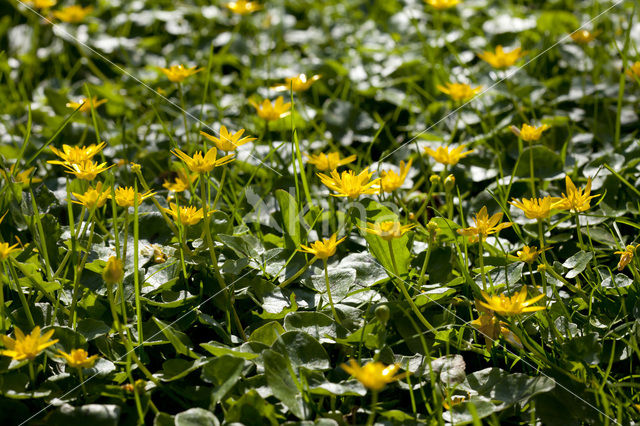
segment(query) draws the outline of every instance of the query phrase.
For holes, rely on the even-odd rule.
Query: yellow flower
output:
[[[71,23],[79,23],[83,21],[85,17],[93,11],[93,7],[91,6],[84,8],[82,6],[74,5],[70,5],[72,6],[67,6],[59,10],[53,12],[54,17],[64,22]]]
[[[217,158],[217,149],[213,147],[207,151],[207,153],[203,156],[201,151],[197,151],[192,158],[185,153],[178,149],[174,149],[172,153],[182,160],[192,172],[201,173],[199,174],[210,172],[214,168],[228,163],[234,160],[234,155],[232,154],[219,158]]]
[[[49,164],[65,165],[66,164],[80,164],[90,160],[106,146],[106,142],[102,142],[98,145],[92,144],[87,147],[85,146],[80,147],[76,146],[71,146],[64,144],[62,151],[52,146],[51,151],[63,161],[56,160],[48,161]]]
[[[435,152],[432,148],[428,147],[425,148],[425,152],[432,157],[439,163],[447,165],[452,166],[456,164],[463,158],[474,152],[473,150],[462,152],[466,147],[463,145],[456,148],[450,149],[444,146],[439,146]]]
[[[447,9],[455,6],[460,3],[460,0],[425,0],[426,3],[436,9],[441,10]]]
[[[548,196],[542,198],[522,199],[521,201],[517,200],[508,203],[522,210],[527,218],[532,219],[545,219],[551,216],[553,212],[552,211],[557,208],[557,204],[560,199],[561,198]]]
[[[163,208],[164,211],[169,214],[173,217],[175,221],[179,220],[182,225],[186,226],[190,226],[194,225],[198,223],[204,218],[204,214],[202,209],[197,209],[192,206],[182,206],[178,207],[175,203],[170,203],[170,209]],[[209,210],[209,215],[215,212],[215,210]]]
[[[493,311],[484,309],[479,305],[479,301],[476,301],[476,304],[481,313],[477,319],[471,321],[471,324],[483,335],[487,351],[490,351],[493,345],[493,342],[501,336],[506,340],[515,346],[522,348],[522,344],[519,338],[505,326],[507,324],[501,321],[494,315]]]
[[[585,190],[577,189],[569,176],[565,176],[566,192],[566,196],[564,192],[561,199],[556,206],[556,208],[573,211],[574,212],[584,212],[590,208],[590,200],[598,196],[600,194],[590,195],[591,187],[591,179],[589,178],[584,189]]]
[[[114,166],[113,165],[106,167],[106,163],[97,164],[96,162],[90,161],[85,161],[81,163],[66,164],[68,163],[62,164],[66,168],[65,172],[73,174],[78,178],[84,180],[93,180],[98,174],[103,172]]]
[[[552,247],[547,247],[538,251],[536,246],[532,246],[530,247],[525,245],[521,250],[517,251],[516,259],[526,263],[531,264],[536,260],[541,253],[551,248]]]
[[[323,260],[327,259],[335,254],[337,245],[346,239],[346,236],[337,241],[337,235],[333,234],[329,239],[324,238],[322,241],[317,241],[310,244],[310,246],[301,245],[299,251],[306,253],[312,254],[317,258]]]
[[[339,152],[331,152],[327,154],[321,153],[316,155],[310,154],[305,154],[308,158],[308,163],[315,165],[316,168],[321,171],[330,171],[334,170],[343,165],[349,164],[356,160],[357,156],[355,154],[341,159]]]
[[[235,133],[229,133],[227,129],[224,125],[220,127],[219,138],[202,131],[200,133],[215,144],[218,149],[224,151],[235,151],[240,146],[258,139],[248,136],[242,137],[245,131],[244,129],[241,129]]]
[[[468,397],[463,395],[447,395],[445,400],[443,400],[442,405],[446,410],[451,410],[451,408],[464,402],[467,401]]]
[[[399,364],[395,364],[387,366],[379,362],[369,362],[361,368],[355,360],[350,359],[348,365],[344,363],[340,365],[342,369],[354,377],[367,388],[374,391],[380,391],[389,383],[399,380],[405,377],[406,373],[396,375],[395,373],[399,370],[400,366]]]
[[[518,47],[509,52],[505,52],[503,49],[503,46],[499,45],[496,48],[495,53],[487,51],[477,55],[482,59],[488,63],[495,68],[501,69],[510,67],[514,65],[520,58],[526,55],[526,52],[522,51],[520,47]]]
[[[72,193],[77,199],[78,201],[73,200],[73,203],[79,204],[90,210],[103,207],[107,200],[111,198],[109,188],[103,188],[102,182],[98,182],[95,188],[90,188],[86,190],[84,194],[80,194],[73,192]]]
[[[42,179],[37,177],[31,177],[31,174],[36,167],[32,167],[25,170],[15,173],[13,177],[14,182],[23,186],[29,184],[29,182],[34,183],[42,182]],[[16,167],[15,163],[11,165],[8,175],[4,170],[0,170],[0,173],[8,182],[11,174],[13,174]]]
[[[625,72],[625,73],[629,78],[637,80],[640,79],[640,61],[637,61],[628,68]]]
[[[249,14],[261,9],[263,8],[259,3],[254,1],[240,0],[236,0],[227,3],[224,5],[226,8],[234,13],[241,15]]]
[[[111,285],[119,283],[123,279],[124,275],[124,268],[122,260],[121,260],[114,256],[111,256],[108,260],[103,270],[102,275],[103,279],[106,283]]]
[[[377,235],[385,241],[389,241],[393,239],[402,237],[404,235],[410,230],[416,226],[415,224],[401,225],[400,222],[394,221],[384,221],[384,222],[373,224],[367,222],[367,228],[363,229],[368,233]]]
[[[321,173],[317,174],[325,186],[338,193],[330,195],[337,197],[347,197],[353,200],[357,199],[360,195],[367,194],[378,194],[380,190],[378,186],[380,179],[370,180],[373,174],[366,167],[360,174],[356,175],[354,171],[345,171],[340,175],[336,170],[332,170],[330,176]]]
[[[570,36],[576,43],[585,44],[589,43],[595,39],[602,31],[597,31],[591,32],[585,29],[584,29],[573,32]]]
[[[291,90],[295,92],[299,92],[308,90],[314,82],[320,79],[322,75],[315,75],[308,79],[304,73],[293,77],[289,77],[285,78],[285,84],[274,86],[270,89],[278,91]]]
[[[447,82],[446,86],[438,85],[437,88],[442,92],[448,95],[452,100],[457,101],[465,101],[473,97],[482,90],[482,86],[479,86],[473,89],[470,85],[462,83],[451,83]]]
[[[548,125],[544,124],[540,126],[532,126],[527,124],[523,124],[521,130],[514,126],[511,127],[512,132],[523,140],[529,142],[538,141],[541,137],[543,132],[550,128]]]
[[[498,295],[490,295],[484,292],[481,293],[486,301],[477,301],[478,304],[483,307],[504,316],[518,315],[518,314],[530,312],[534,312],[546,309],[544,306],[529,306],[544,297],[544,293],[527,300],[527,290],[526,286],[523,286],[520,292],[510,297],[504,294]]]
[[[627,245],[624,251],[617,251],[613,254],[620,254],[620,259],[618,265],[617,264],[618,271],[622,271],[633,259],[635,252],[640,246],[640,244],[635,246],[631,245]]]
[[[0,351],[1,355],[7,356],[17,361],[21,361],[26,359],[31,360],[35,359],[44,349],[58,342],[58,339],[53,340],[49,340],[54,333],[54,329],[47,331],[42,337],[40,334],[40,327],[36,326],[29,335],[25,335],[18,327],[15,327],[15,340],[5,335],[0,336],[4,345],[7,349]]]
[[[492,311],[489,313],[482,312],[477,319],[471,321],[471,325],[479,331],[483,335],[487,351],[490,351],[494,341],[500,336],[500,320],[494,315]],[[479,304],[477,300],[475,304]]]
[[[0,261],[4,261],[8,259],[11,254],[11,253],[16,252],[21,250],[22,249],[18,248],[19,244],[17,243],[13,245],[10,246],[9,243],[3,242],[1,243],[0,244]]]
[[[118,205],[122,207],[134,207],[134,192],[135,192],[133,187],[120,187],[115,190],[115,200]],[[142,194],[138,193],[137,196],[137,203],[138,205],[145,199],[155,195],[155,192],[149,191]]]
[[[384,171],[380,172],[381,178],[380,185],[382,191],[390,193],[401,187],[405,181],[412,164],[412,158],[405,164],[402,160],[400,163],[400,174],[397,174],[394,170]]]
[[[159,68],[160,71],[165,74],[170,81],[174,83],[180,83],[189,77],[201,71],[203,69],[196,66],[191,68],[187,68],[182,64],[178,65],[174,65],[168,68]]]
[[[291,102],[284,103],[284,99],[283,96],[279,96],[274,103],[271,102],[267,99],[263,100],[261,104],[256,103],[255,101],[251,100],[249,102],[256,110],[257,113],[260,118],[270,121],[274,121],[286,116],[290,114]]]
[[[457,230],[460,235],[471,237],[471,243],[480,240],[481,243],[489,235],[499,232],[501,230],[512,226],[512,222],[499,223],[502,219],[504,213],[500,212],[495,214],[490,217],[488,215],[486,206],[483,206],[475,216],[474,220],[475,226],[472,226]]]
[[[73,101],[66,103],[67,107],[75,110],[79,108],[79,112],[90,112],[93,105],[93,109],[97,109],[101,105],[107,102],[109,100],[105,99],[98,100],[97,96],[90,98],[83,98],[77,102],[73,102]]]
[[[52,7],[57,4],[57,0],[29,0],[28,3],[32,6],[37,9],[47,9]]]
[[[74,349],[68,354],[60,350],[58,351],[60,355],[57,357],[64,358],[69,366],[76,369],[83,368],[92,368],[95,362],[99,355],[94,355],[89,358],[87,350],[82,349]]]
[[[173,183],[165,179],[162,186],[170,191],[177,192],[182,192],[190,188],[198,178],[198,174],[193,174],[187,175],[184,171],[180,170],[178,172],[178,176],[175,178]]]

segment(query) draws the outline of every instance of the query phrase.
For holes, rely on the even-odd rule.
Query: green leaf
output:
[[[301,419],[305,417],[303,404],[300,390],[294,380],[293,371],[286,358],[273,350],[267,349],[263,354],[266,380],[274,395],[288,407],[295,416]]]
[[[212,391],[211,400],[211,408],[213,409],[217,403],[221,401],[227,393],[237,382],[240,379],[245,362],[240,358],[233,357],[229,355],[224,355],[209,362],[202,368],[202,378],[217,387]]]
[[[249,338],[249,341],[254,342],[258,342],[262,343],[266,345],[272,345],[277,339],[281,335],[285,333],[285,330],[279,322],[275,321],[271,321],[252,332]]]
[[[387,270],[393,273],[395,269],[392,259],[392,254],[390,250],[389,243],[378,236],[364,231],[362,231],[372,254]],[[397,268],[397,274],[401,276],[405,275],[408,271],[411,255],[409,247],[409,237],[406,233],[403,237],[391,240],[391,247]],[[373,223],[385,221],[395,221],[399,220],[397,215],[387,208],[373,200],[369,199],[365,199],[363,203],[365,207],[368,222]],[[366,223],[357,217],[358,225],[362,228],[366,228]]]
[[[276,411],[274,406],[270,404],[261,397],[255,389],[251,389],[231,406],[227,412],[225,421],[228,423],[238,422],[247,425],[269,424],[272,426],[278,426],[280,423],[276,415]]]
[[[284,227],[286,247],[289,249],[294,250],[298,249],[301,242],[301,237],[302,235],[299,211],[298,205],[294,197],[286,191],[279,189],[275,191],[276,199],[280,208],[281,220]]]
[[[572,256],[561,265],[570,270],[565,276],[568,279],[572,279],[584,271],[593,257],[593,253],[589,252],[581,251]]]
[[[187,335],[174,329],[173,327],[163,322],[155,317],[152,317],[153,320],[157,325],[162,333],[167,339],[175,349],[177,354],[190,356],[197,357],[191,350],[192,344],[190,340]]]
[[[332,343],[338,338],[344,338],[348,331],[342,326],[336,323],[334,319],[323,313],[317,312],[312,312],[303,311],[288,314],[284,319],[284,327],[286,331],[298,330],[307,333],[316,339],[321,343]]]
[[[489,401],[476,399],[472,400],[469,400],[453,406],[449,411],[444,412],[442,416],[444,420],[452,424],[461,425],[471,423],[490,415],[496,410],[494,405]]]
[[[210,411],[200,408],[192,408],[177,414],[174,419],[175,426],[219,426],[220,424],[217,418]]]
[[[511,373],[498,368],[492,367],[469,374],[460,388],[493,400],[501,401],[503,403],[496,408],[499,409],[504,409],[516,403],[520,403],[525,404],[532,396],[552,390],[555,386],[555,381],[551,378],[545,376],[531,377],[527,375],[518,373]]]
[[[286,355],[296,371],[299,367],[303,367],[313,370],[329,370],[330,366],[328,354],[320,343],[310,335],[301,331],[290,331],[285,333],[276,340],[271,348],[281,354]]]
[[[181,359],[169,359],[163,363],[163,370],[159,373],[159,377],[162,381],[167,382],[174,381],[182,378],[201,367],[209,361],[207,357],[203,357],[192,361]]]
[[[89,424],[93,426],[116,426],[119,420],[121,409],[119,406],[111,404],[91,404],[75,407],[65,404],[48,418],[47,424],[65,426],[71,424]]]
[[[575,337],[565,342],[562,346],[564,354],[570,359],[585,362],[589,364],[595,365],[599,363],[602,352],[602,344],[599,342],[597,333],[590,333],[584,336]]]
[[[236,348],[231,348],[216,342],[206,343],[200,344],[201,347],[216,356],[229,355],[233,357],[250,360],[258,357],[261,350],[254,351],[255,346],[263,346],[263,348],[269,347],[259,342],[249,342]]]

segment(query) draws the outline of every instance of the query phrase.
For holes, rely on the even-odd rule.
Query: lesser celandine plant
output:
[[[2,22],[11,42],[0,54],[0,350],[1,420],[13,424],[70,423],[82,416],[86,423],[136,424],[273,424],[297,422],[461,424],[633,424],[640,415],[640,396],[636,393],[637,311],[640,295],[637,145],[637,108],[640,80],[634,9],[620,5],[604,12],[592,2],[423,0],[419,2],[243,1],[198,2],[195,7],[140,0],[123,13],[121,2],[4,1]],[[320,265],[312,281],[325,279],[320,289],[311,286],[305,272]]]

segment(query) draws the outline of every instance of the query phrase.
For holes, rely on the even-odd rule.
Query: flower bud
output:
[[[123,279],[124,275],[123,262],[119,259],[114,256],[111,256],[108,261],[103,271],[102,276],[104,281],[108,284],[112,285],[118,283]]]
[[[436,184],[440,183],[441,180],[439,175],[431,175],[429,179],[432,185],[436,185]]]
[[[445,178],[444,185],[446,191],[449,192],[455,187],[455,176],[451,174],[450,174]]]
[[[387,305],[380,305],[375,309],[375,313],[376,317],[381,324],[386,325],[390,317],[390,311]]]
[[[134,163],[133,162],[130,164],[131,168],[131,172],[136,173],[140,172],[141,171],[141,167],[140,164]]]

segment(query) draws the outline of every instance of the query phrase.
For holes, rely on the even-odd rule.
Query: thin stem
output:
[[[5,311],[4,290],[4,283],[0,283],[0,332],[4,333],[5,329]],[[3,261],[2,273],[5,277],[6,276],[4,264],[4,262]]]
[[[433,242],[429,241],[426,252],[424,261],[421,270],[420,275],[418,281],[418,287],[421,288],[426,278],[426,270],[428,266],[429,261],[432,249],[432,243]]]
[[[187,146],[190,146],[190,143],[188,127],[188,122],[185,107],[183,95],[183,92],[182,83],[178,83],[179,94],[181,105],[181,109],[183,117],[185,134],[186,142]]]
[[[89,398],[88,397],[88,394],[85,386],[85,382],[83,373],[81,367],[79,367],[78,366],[77,371],[79,377],[80,383],[83,393],[85,399]]]
[[[140,297],[140,287],[138,270],[139,272],[139,253],[138,249],[139,229],[138,204],[138,194],[137,181],[134,181],[134,221],[133,225],[134,239],[133,243],[134,247],[133,259],[134,263],[134,285],[135,297],[138,340],[140,344],[144,341],[142,323],[142,313]]]
[[[278,286],[279,288],[283,288],[287,286],[292,282],[302,275],[317,258],[317,257],[314,256],[311,260],[306,263],[298,272]]]
[[[367,420],[366,426],[373,426],[376,415],[376,412],[378,400],[378,391],[372,391],[371,408],[370,414]]]
[[[325,281],[327,293],[330,305],[334,318],[338,324],[342,324],[339,318],[335,309],[332,297],[331,292],[330,284],[328,274],[328,264],[327,259],[323,259],[325,276]]]
[[[402,293],[413,311],[419,319],[423,325],[432,331],[435,331],[434,328],[422,314],[417,307],[408,292],[406,287],[401,279],[398,274],[398,270],[392,245],[392,240],[388,240],[388,245],[393,268],[393,272],[392,282],[396,283]],[[396,280],[393,279],[394,277],[398,279]]]
[[[35,323],[32,316],[31,312],[21,286],[19,282],[17,274],[14,269],[12,263],[8,263],[9,267],[8,268],[13,279],[15,284],[18,295],[25,311],[26,316],[28,321],[31,328],[35,327]]]
[[[534,198],[536,197],[535,180],[534,171],[533,150],[533,141],[529,141],[529,160],[530,172],[531,182],[530,180],[532,196]]]
[[[232,315],[239,333],[246,342],[247,339],[241,323],[234,306],[230,297],[230,293],[225,284],[219,269],[217,258],[209,224],[209,215],[207,202],[205,176],[203,175],[200,180],[200,185],[202,205],[204,220],[203,219],[204,226],[205,240],[208,247],[211,259],[211,263],[214,270],[214,274],[220,286],[221,290],[225,290],[224,294],[229,303],[230,315]]]
[[[577,233],[578,239],[580,246],[581,249],[586,249],[586,246],[584,245],[580,222],[579,215],[577,212],[574,215],[575,220],[577,229]]]
[[[36,376],[33,364],[35,362],[32,360],[28,362],[29,378],[30,376],[31,385],[32,389],[35,389],[36,383]]]
[[[483,289],[485,291],[487,290],[485,273],[484,269],[484,265],[483,246],[482,236],[480,236],[478,245],[479,249],[479,255],[480,273],[482,281]],[[492,293],[494,291],[492,281],[491,284],[491,289]]]
[[[543,227],[543,223],[542,219],[538,219],[538,230],[540,247],[542,260],[545,267],[548,266],[545,253],[545,248],[546,244],[545,243]],[[545,273],[541,273],[541,278],[543,286],[543,290],[545,295],[547,294],[547,285]]]

